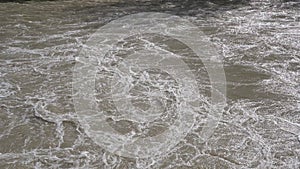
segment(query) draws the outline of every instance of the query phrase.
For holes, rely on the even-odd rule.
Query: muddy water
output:
[[[296,168],[300,167],[300,53],[300,20],[299,1],[252,1],[244,3],[214,1],[209,3],[188,1],[187,3],[157,3],[153,1],[118,3],[103,3],[95,1],[64,1],[56,2],[0,3],[0,148],[0,168],[143,168]],[[208,140],[202,142],[199,134],[203,128],[200,122],[195,124],[187,136],[182,140],[168,153],[147,159],[122,157],[108,151],[94,142],[86,133],[74,109],[72,86],[73,69],[80,51],[88,39],[97,29],[113,20],[129,14],[152,11],[178,15],[198,26],[215,46],[222,59],[227,82],[227,103],[217,128]],[[199,91],[204,95],[203,102],[209,100],[209,83],[206,72],[201,63],[190,61],[198,81]],[[192,57],[193,53],[187,52],[184,46],[167,38],[146,35],[144,39],[158,43],[166,43],[165,48],[177,53]],[[127,133],[138,128],[136,124],[110,119],[109,124],[120,133]],[[174,87],[177,83],[165,73],[155,69],[152,77],[157,81],[168,79]],[[123,43],[129,48],[133,46],[138,48],[137,41],[132,38]],[[143,108],[147,107],[142,98],[131,102]],[[112,109],[109,103],[104,103],[98,107],[108,112]],[[105,82],[97,80],[100,93],[96,97],[101,100],[101,85]],[[143,84],[133,89],[133,95],[143,89]],[[171,94],[167,103],[171,105],[176,96]],[[203,115],[210,107],[209,105],[202,110]],[[167,121],[172,121],[173,116],[167,116]],[[168,125],[162,127],[157,130],[164,131]],[[155,93],[156,87],[149,93]]]

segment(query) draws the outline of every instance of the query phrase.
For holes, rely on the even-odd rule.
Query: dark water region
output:
[[[294,0],[254,0],[196,1],[191,0],[179,1],[149,0],[113,2],[71,0],[69,1],[14,1],[1,1],[0,8],[0,168],[121,168],[176,168],[181,169],[190,168],[194,169],[219,168],[289,168],[296,169],[300,168],[300,21],[299,1]],[[199,27],[216,48],[222,59],[226,76],[227,103],[221,119],[213,135],[206,142],[201,142],[200,133],[204,129],[200,118],[194,126],[189,134],[168,153],[147,159],[121,157],[108,151],[94,142],[86,133],[75,112],[72,89],[73,70],[80,51],[90,36],[102,26],[121,17],[140,12],[162,12],[181,16]],[[185,46],[167,37],[160,37],[156,35],[146,35],[142,38],[154,42],[163,48],[186,57],[193,57],[194,53]],[[203,97],[203,102],[208,102],[210,98],[209,78],[201,61],[189,60],[197,79],[198,87]],[[110,119],[109,124],[122,133],[138,130],[138,126],[133,123]],[[124,43],[125,53],[146,45],[132,37]],[[213,107],[207,103],[200,114],[207,114]],[[102,105],[104,111],[110,112],[112,108],[109,102]],[[101,77],[97,77],[99,90],[101,93]],[[173,98],[179,97],[174,93]]]
[[[14,2],[19,3],[25,3],[29,1],[56,1],[54,0],[0,0],[0,3]]]

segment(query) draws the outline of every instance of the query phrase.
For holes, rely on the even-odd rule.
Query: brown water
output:
[[[0,168],[131,168],[250,168],[300,168],[300,32],[300,17],[299,2],[293,1],[286,2],[272,1],[251,1],[247,3],[229,3],[225,4],[196,2],[180,3],[131,2],[125,3],[104,3],[93,1],[64,1],[60,2],[31,2],[22,4],[10,3],[0,3],[0,149]],[[103,25],[113,20],[129,14],[152,11],[178,15],[189,20],[200,28],[215,46],[222,58],[227,81],[227,103],[222,118],[212,136],[204,142],[200,141],[201,124],[196,122],[188,135],[167,154],[145,159],[122,157],[108,151],[94,142],[86,133],[75,112],[72,91],[73,68],[80,51],[91,34]],[[200,62],[191,63],[198,80],[199,90],[204,96],[204,102],[209,100],[209,95],[207,74]],[[192,57],[192,53],[186,52],[183,46],[169,39],[147,35],[144,39],[167,44],[166,49]],[[134,124],[112,120],[110,124],[122,134],[136,129]],[[109,104],[104,103],[101,107],[104,111],[110,111]],[[162,79],[173,80],[161,71],[161,75]],[[127,45],[139,42],[128,39]],[[169,95],[170,101],[177,96]],[[104,82],[99,79],[99,87]],[[139,92],[139,87],[133,91]]]

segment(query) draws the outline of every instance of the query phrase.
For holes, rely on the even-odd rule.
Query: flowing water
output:
[[[300,168],[300,18],[300,3],[296,1],[257,0],[240,2],[236,1],[192,1],[178,2],[136,1],[113,3],[105,3],[97,1],[50,1],[44,2],[0,3],[0,168],[117,168],[121,169],[130,168],[192,168],[196,169],[209,168]],[[215,47],[222,59],[226,76],[227,102],[217,127],[211,137],[203,142],[200,134],[203,129],[200,120],[195,123],[187,135],[167,153],[148,158],[130,158],[112,153],[96,143],[87,133],[74,108],[72,86],[74,66],[81,50],[90,36],[102,26],[120,17],[141,12],[161,12],[180,16],[197,25]],[[168,113],[161,119],[149,124],[147,130],[142,130],[137,123],[144,120],[135,115],[135,122],[111,118],[106,121],[120,133],[125,134],[134,131],[145,137],[165,131],[176,118],[176,114],[172,114],[173,106],[178,100],[176,92],[170,92],[170,88],[177,89],[179,84],[167,73],[159,70],[147,70],[148,82],[135,80],[135,86],[131,88],[132,104],[146,110],[149,102],[159,108],[165,105]],[[121,56],[133,53],[150,41],[165,49],[192,59],[193,55],[184,45],[169,38],[150,34],[140,37],[132,37],[118,45],[125,48],[114,55]],[[201,62],[187,59],[197,79],[199,91],[205,104],[200,111],[203,115],[212,107],[208,104],[210,93],[209,80]],[[105,79],[101,76],[96,76],[96,86],[99,109],[116,116],[109,99],[105,101]],[[146,95],[159,93],[162,89],[167,91],[164,96],[157,95],[150,102]],[[146,118],[151,121],[161,114],[155,114]],[[137,73],[135,79],[140,79],[145,75]],[[108,70],[105,77],[110,78]],[[164,85],[165,80],[168,84]]]

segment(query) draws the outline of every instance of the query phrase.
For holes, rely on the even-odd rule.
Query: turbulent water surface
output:
[[[240,2],[236,1],[199,1],[171,2],[144,1],[121,3],[105,3],[94,1],[73,1],[58,1],[15,3],[0,3],[0,168],[171,168],[193,168],[197,169],[208,168],[300,168],[300,11],[300,4],[296,1],[257,0]],[[106,56],[106,62],[99,64],[96,75],[96,95],[99,110],[111,117],[106,120],[109,125],[121,134],[135,133],[135,137],[148,137],[163,132],[172,125],[177,117],[175,110],[180,99],[178,95],[179,83],[167,72],[156,69],[149,69],[143,72],[133,72],[131,85],[127,86],[130,94],[125,100],[130,100],[133,106],[147,110],[151,105],[158,114],[144,114],[146,120],[135,115],[132,121],[122,119],[122,112],[116,110],[110,98],[106,97],[109,90],[105,85],[117,70],[112,68],[125,56],[129,55],[155,44],[162,50],[171,51],[186,58],[185,61],[195,76],[202,103],[197,120],[189,132],[171,151],[147,158],[132,158],[118,155],[106,150],[89,137],[74,108],[72,86],[74,66],[81,50],[90,36],[102,26],[120,17],[141,12],[161,12],[180,16],[197,25],[215,47],[223,61],[227,87],[227,102],[220,121],[212,136],[203,142],[200,134],[203,129],[201,121],[213,107],[210,103],[210,84],[208,75],[201,61],[193,59],[195,54],[183,44],[168,37],[152,34],[130,37],[120,42],[115,50]],[[120,72],[118,80],[121,84],[127,80]],[[124,107],[120,109],[128,113],[133,113]]]

